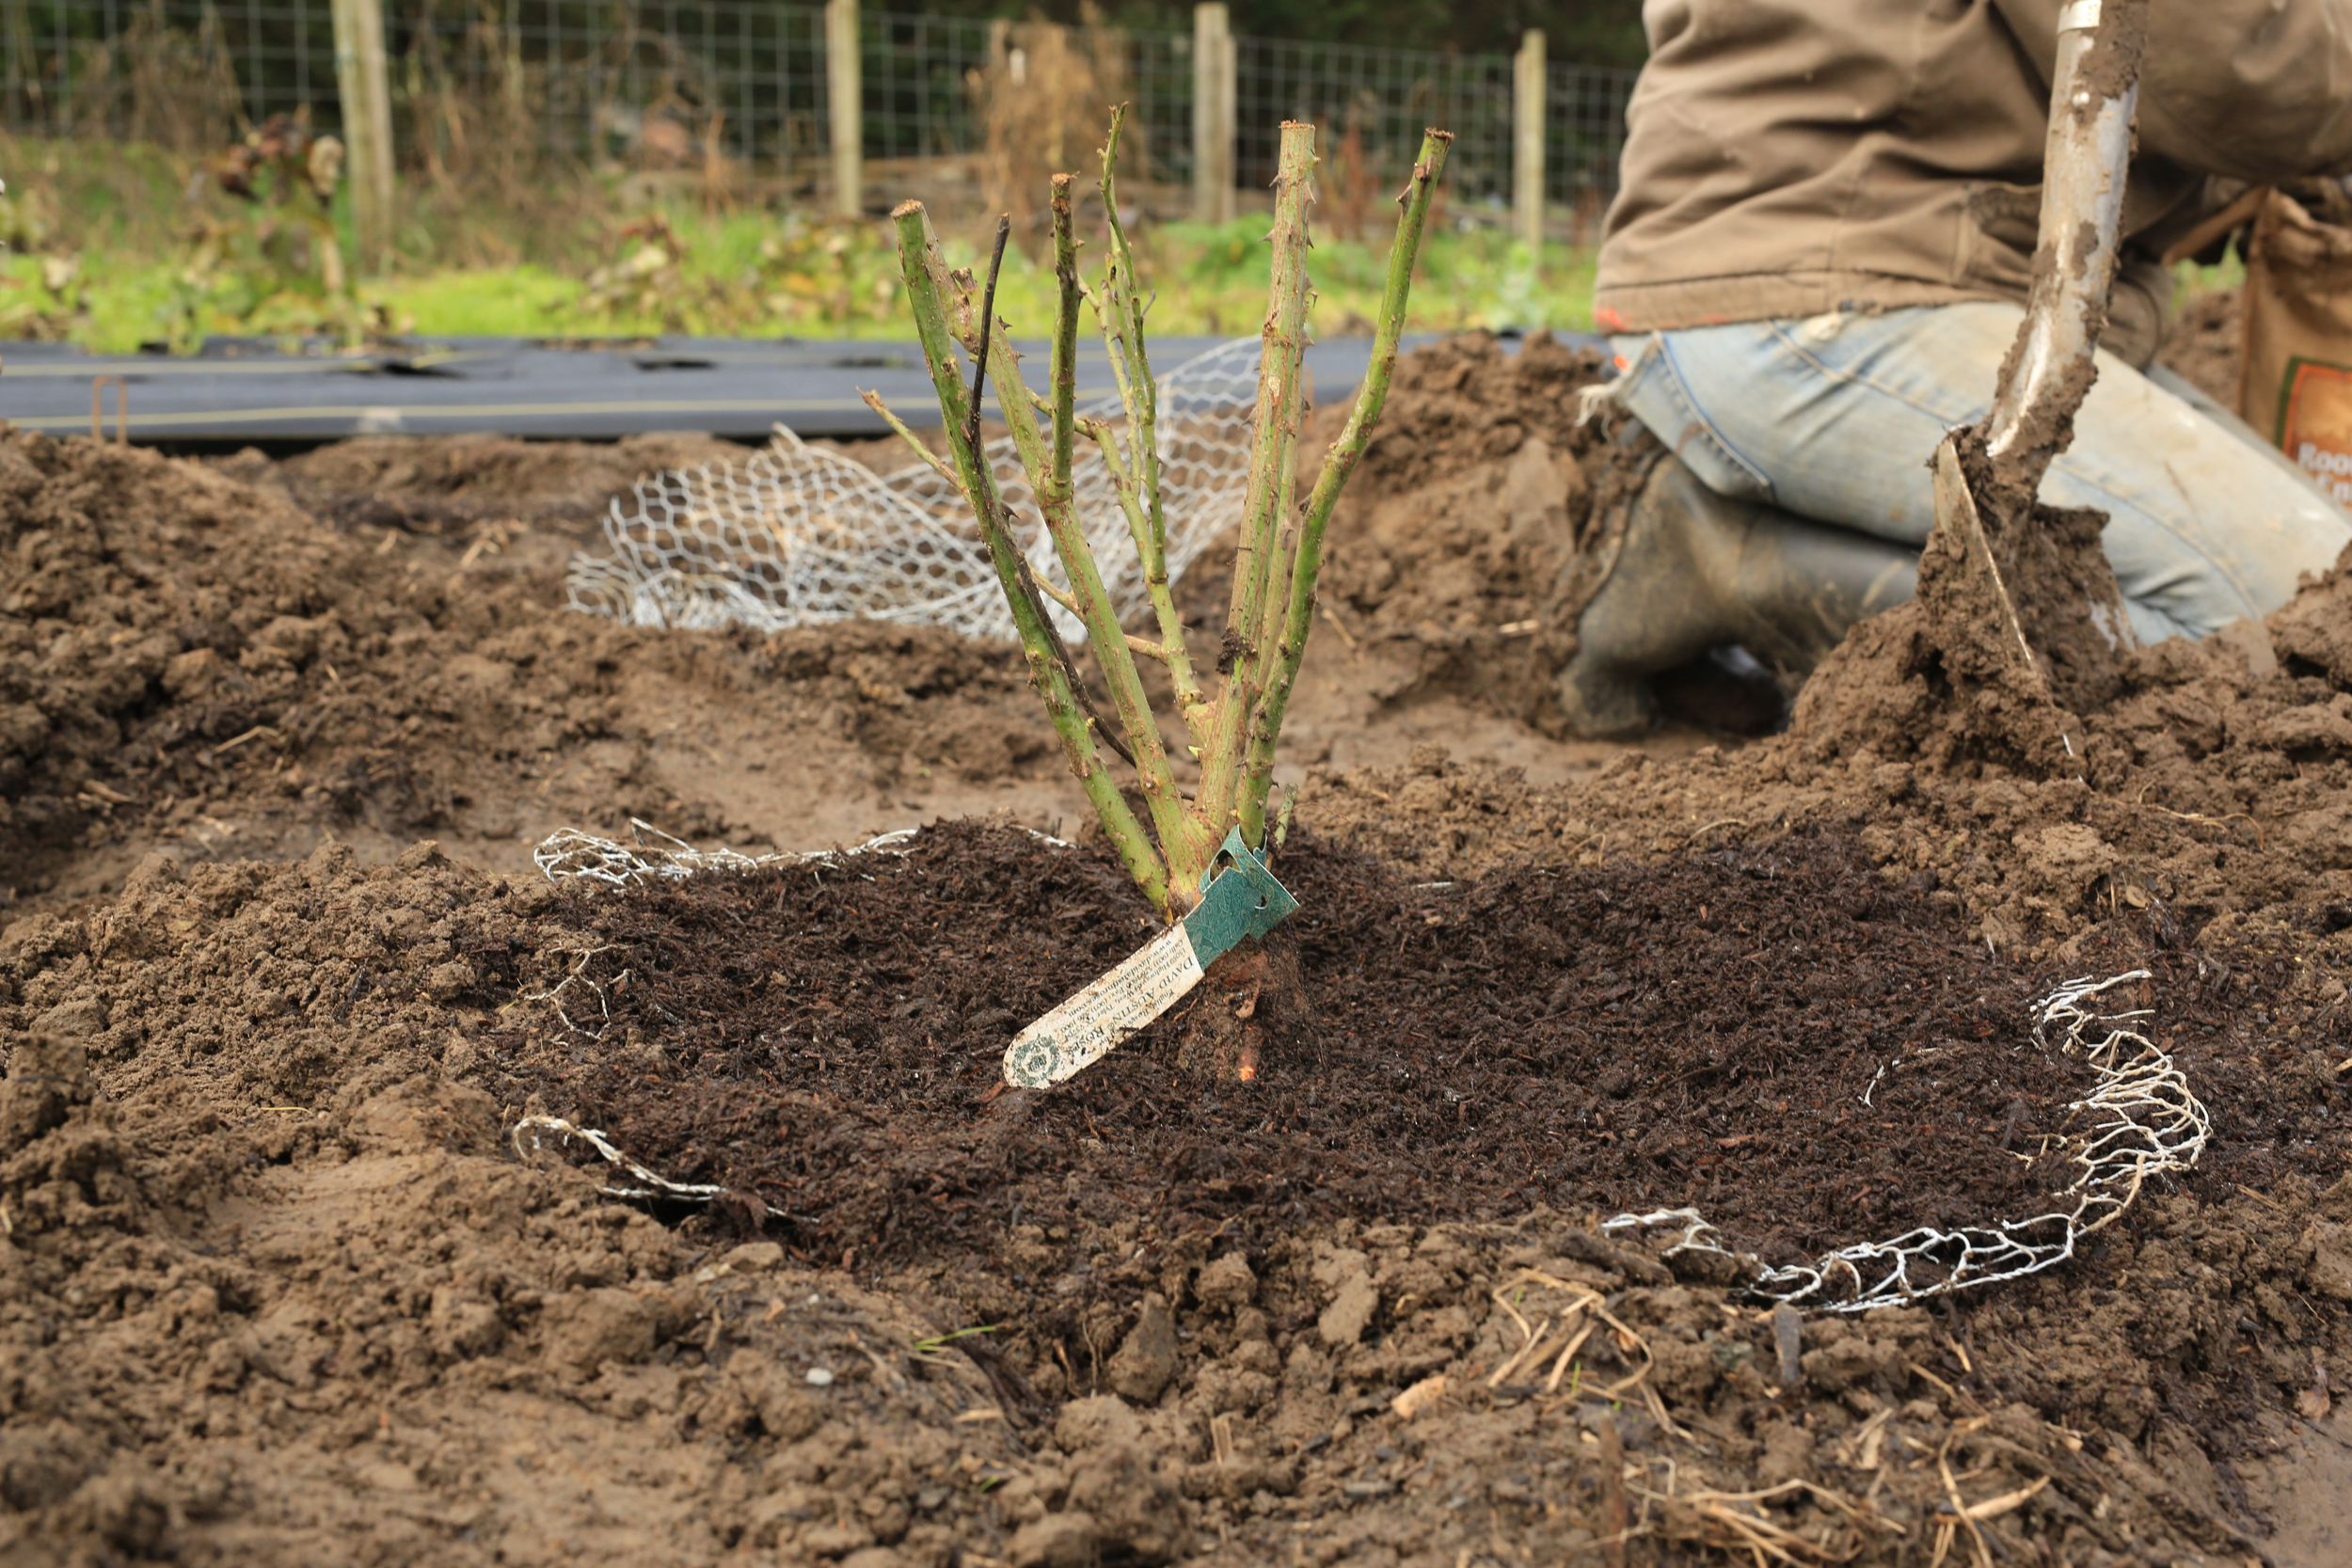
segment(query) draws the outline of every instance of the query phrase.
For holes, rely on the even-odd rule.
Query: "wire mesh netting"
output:
[[[852,849],[747,854],[728,848],[704,850],[641,819],[631,817],[632,843],[627,844],[571,829],[560,829],[533,849],[534,864],[551,880],[585,880],[618,888],[683,879],[706,871],[753,871],[771,866],[836,862],[845,855],[900,852],[915,830],[904,829],[878,836]],[[523,996],[525,1001],[558,1001],[558,990]]]
[[[337,86],[330,11],[321,0],[11,0],[0,5],[0,117],[10,130],[63,136],[100,135],[156,142],[178,150],[193,150],[219,144],[243,119],[257,120],[310,105],[332,122]]]
[[[530,106],[536,122],[538,150],[569,159],[660,166],[705,163],[715,156],[781,174],[821,160],[827,141],[823,11],[819,7],[650,0],[627,5],[590,0],[416,0],[405,8],[387,7],[398,97],[409,113],[395,135],[429,141],[445,134],[434,110],[443,101],[507,100]]]
[[[830,145],[823,8],[747,0],[386,0],[385,12],[399,155],[413,166],[458,154],[488,126],[531,140],[535,152],[589,163],[691,166],[721,157],[769,177],[821,182]],[[242,124],[305,111],[322,131],[341,127],[329,0],[0,0],[0,123],[15,132],[155,140],[186,151],[219,145]],[[1271,177],[1278,122],[1290,117],[1324,126],[1335,176],[1393,182],[1407,168],[1422,127],[1441,123],[1457,134],[1449,180],[1466,206],[1501,202],[1511,189],[1512,66],[1510,56],[1236,39],[1236,183],[1261,189]],[[988,146],[986,92],[1035,90],[1008,61],[1042,24],[872,10],[859,14],[863,155],[877,160],[961,159]],[[1132,103],[1144,171],[1169,185],[1188,183],[1192,171],[1193,38],[1187,33],[1067,27],[1071,57],[1115,60],[1116,89]],[[1559,61],[1548,68],[1547,200],[1583,213],[1611,191],[1633,71]]]
[[[2210,1117],[2176,1064],[2137,1027],[2149,1009],[2106,1010],[2098,1000],[2112,988],[2150,977],[2143,970],[2106,978],[2070,980],[2037,1001],[2031,1010],[2032,1047],[2082,1057],[2095,1075],[2092,1092],[2069,1107],[2070,1124],[2058,1145],[2076,1172],[2056,1208],[2039,1214],[1950,1229],[1920,1227],[1891,1239],[1841,1247],[1808,1264],[1759,1269],[1753,1259],[1729,1253],[1697,1210],[1687,1208],[1617,1216],[1602,1226],[1612,1232],[1679,1231],[1665,1255],[1708,1254],[1725,1261],[1757,1296],[1790,1305],[1853,1313],[2034,1275],[2074,1258],[2081,1242],[2123,1215],[2151,1179],[2195,1166],[2211,1131]],[[1865,1098],[1886,1074],[1906,1065],[1898,1056],[1864,1092]]]
[[[1454,200],[1475,202],[1507,198],[1511,175],[1513,61],[1505,55],[1435,55],[1424,52],[1237,38],[1235,165],[1243,187],[1264,187],[1273,182],[1282,120],[1310,120],[1334,129],[1343,163],[1351,147],[1372,178],[1391,184],[1408,170],[1425,127],[1440,125],[1455,134],[1446,175]]]
[[[609,554],[574,556],[565,578],[571,607],[639,626],[686,628],[738,626],[771,631],[851,618],[939,625],[968,636],[1012,641],[1015,631],[992,563],[961,495],[939,471],[919,460],[886,475],[829,449],[811,447],[781,427],[769,449],[743,463],[666,472],[640,483],[629,500],[615,499],[603,525]],[[1159,436],[1168,573],[1176,578],[1218,533],[1239,523],[1261,342],[1250,338],[1217,346],[1159,377]],[[1073,470],[1074,504],[1108,591],[1123,620],[1146,607],[1142,567],[1107,467],[1093,447],[1081,447]],[[1038,577],[1069,587],[1009,436],[986,448],[1018,540]],[[1115,394],[1080,409],[1124,438],[1124,420]],[[1084,626],[1057,604],[1048,605],[1066,641],[1080,641]]]
[[[1567,208],[1575,217],[1575,238],[1586,244],[1598,239],[1597,221],[1604,204],[1617,190],[1619,155],[1626,140],[1626,113],[1638,71],[1630,68],[1553,63],[1547,68],[1545,135],[1545,199],[1549,206]]]

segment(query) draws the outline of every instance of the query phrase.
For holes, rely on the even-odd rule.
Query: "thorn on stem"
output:
[[[1230,675],[1238,661],[1248,657],[1251,651],[1250,645],[1237,631],[1229,626],[1224,633],[1216,669],[1220,675]]]

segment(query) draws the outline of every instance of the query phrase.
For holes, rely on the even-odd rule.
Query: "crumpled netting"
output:
[[[550,880],[593,880],[619,888],[652,880],[679,879],[705,870],[746,871],[774,865],[834,862],[850,855],[872,852],[899,852],[917,830],[910,828],[883,833],[852,849],[801,852],[771,852],[750,855],[729,848],[701,849],[632,816],[630,823],[635,844],[628,845],[568,828],[557,830],[533,849],[533,862]]]
[[[1011,641],[1016,633],[985,546],[959,490],[923,461],[882,475],[842,454],[810,447],[781,425],[768,449],[743,462],[664,472],[636,483],[633,500],[614,499],[603,524],[609,555],[575,554],[564,583],[569,607],[639,626],[691,629],[742,626],[764,632],[854,618],[944,626],[969,637]],[[1261,344],[1253,338],[1225,343],[1159,376],[1157,430],[1169,579],[1174,581],[1214,538],[1240,521]],[[1080,439],[1073,470],[1076,513],[1122,622],[1147,606],[1143,571],[1107,467],[1090,442]],[[986,446],[1018,542],[1037,577],[1069,589],[1009,436]],[[1080,407],[1123,435],[1124,416],[1115,393]],[[1059,605],[1046,606],[1067,641],[1080,641],[1085,628]]]
[[[1757,1298],[1823,1310],[1856,1312],[2009,1280],[2046,1270],[2074,1257],[2082,1239],[2111,1224],[2129,1208],[2150,1178],[2195,1166],[2210,1132],[2209,1116],[2175,1063],[2131,1022],[2151,1015],[2149,1008],[2105,1013],[2088,1004],[2113,986],[2150,977],[2143,970],[2102,980],[2072,979],[2039,1000],[2032,1008],[2033,1044],[2083,1054],[2097,1077],[2092,1094],[2069,1107],[2078,1122],[2065,1142],[2078,1175],[2057,1210],[2028,1218],[1949,1230],[1922,1227],[1887,1241],[1841,1247],[1811,1264],[1762,1269],[1751,1256],[1730,1253],[1694,1208],[1617,1215],[1602,1225],[1607,1232],[1681,1231],[1664,1254],[1710,1253],[1733,1265]],[[1903,1064],[1899,1057],[1870,1085]]]

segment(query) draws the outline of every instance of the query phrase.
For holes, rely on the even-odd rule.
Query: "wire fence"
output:
[[[490,132],[525,136],[537,153],[587,165],[684,165],[722,158],[764,177],[820,181],[831,150],[823,8],[745,0],[387,0],[386,22],[399,155],[410,167],[453,155]],[[324,131],[341,123],[328,0],[0,0],[0,126],[22,135],[127,137],[204,151],[274,115],[305,113]],[[1402,176],[1424,125],[1444,124],[1457,135],[1448,180],[1458,204],[1506,206],[1512,183],[1512,59],[1506,55],[1462,55],[1243,38],[1236,40],[1236,185],[1247,192],[1271,181],[1279,121],[1311,119],[1326,128],[1327,181],[1349,202]],[[863,156],[874,160],[964,159],[989,149],[989,92],[1025,91],[1024,66],[1047,25],[864,10],[860,16]],[[1193,166],[1193,36],[1183,33],[1066,29],[1103,87],[1130,101],[1152,178],[1170,185],[1189,182]],[[1548,68],[1546,201],[1582,212],[1613,193],[1632,71],[1556,61]]]

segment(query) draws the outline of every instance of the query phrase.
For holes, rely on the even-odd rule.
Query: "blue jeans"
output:
[[[1791,320],[1768,320],[1613,339],[1629,367],[1615,388],[1625,404],[1719,494],[1770,502],[1800,515],[1918,546],[1934,521],[1929,459],[1947,432],[1983,418],[2023,308],[1986,302]],[[2103,352],[2070,448],[2056,460],[2041,490],[2046,504],[2095,508],[2109,517],[2102,537],[2141,641],[2206,635],[2241,617],[2265,615],[2288,602],[2302,573],[2327,570],[2352,537],[2352,518],[2233,415],[2164,369],[2142,372]]]

